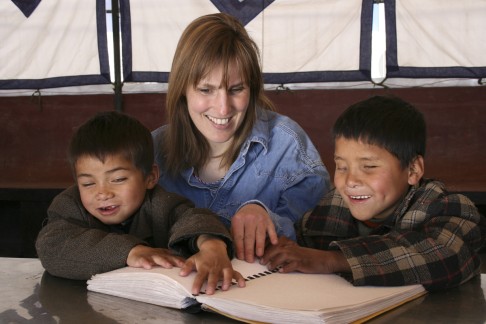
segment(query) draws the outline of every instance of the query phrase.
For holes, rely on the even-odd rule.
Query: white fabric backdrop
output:
[[[202,15],[222,11],[228,12],[240,18],[260,48],[266,87],[272,89],[280,85],[293,89],[376,87],[370,77],[373,0],[177,0],[120,0],[124,83],[123,92],[142,92],[165,91],[172,58],[178,40],[184,28],[194,19]],[[29,95],[36,89],[42,89],[44,94],[71,93],[113,93],[110,77],[107,34],[106,23],[105,0],[30,0],[14,1],[28,3],[40,2],[28,18],[15,6],[12,0],[0,1],[0,90],[0,95],[18,94]],[[392,87],[429,86],[478,86],[486,76],[486,0],[385,0],[386,33],[382,43],[386,57],[386,76],[382,85]],[[30,89],[22,94],[15,89]]]
[[[393,26],[388,34],[390,42],[387,46],[390,54],[387,59],[389,68],[388,75],[394,77],[409,77],[413,78],[434,77],[440,78],[453,77],[478,78],[486,76],[486,0],[426,0],[397,0],[393,2],[396,6],[395,11],[396,19],[390,18],[387,25],[395,26],[397,32],[393,34]]]
[[[398,56],[398,65],[403,66],[428,67],[452,67],[456,66],[471,67],[486,67],[486,0],[463,0],[459,1],[451,0],[404,0],[396,2],[397,20]]]
[[[290,79],[296,78],[299,82],[320,81],[332,81],[337,78],[346,81],[364,80],[365,76],[360,72],[360,56],[361,16],[362,0],[349,0],[345,1],[335,0],[276,0],[270,4],[246,24],[247,30],[260,48],[263,73],[281,74],[273,77],[274,81],[288,82],[289,76],[281,75],[291,73]],[[128,65],[125,69],[125,77],[127,81],[153,81],[162,82],[166,81],[177,43],[184,28],[194,19],[202,15],[219,12],[218,8],[210,1],[193,0],[165,1],[162,7],[159,0],[138,0],[136,1],[122,1],[122,7],[130,10],[130,21],[121,26],[124,33],[131,33],[125,42],[131,39],[131,54],[126,47],[124,58]],[[250,1],[242,1],[239,10],[227,8],[230,14],[244,14],[245,3]],[[357,72],[351,76],[340,74],[330,74],[325,72],[351,72]],[[263,9],[265,0],[251,2],[247,6],[254,6],[258,2]],[[314,73],[303,76],[294,74],[301,72]],[[239,20],[250,20],[246,16]]]
[[[98,34],[97,6],[104,11],[104,0],[93,1],[79,0],[60,1],[56,0],[42,0],[30,16],[26,17],[18,7],[11,1],[0,1],[0,37],[1,41],[0,54],[0,88],[15,88],[22,87],[35,89],[40,88],[74,85],[109,83],[109,77],[108,58],[106,40],[106,22],[104,12],[101,17],[104,24],[100,26],[102,30]],[[102,39],[97,39],[100,34]]]

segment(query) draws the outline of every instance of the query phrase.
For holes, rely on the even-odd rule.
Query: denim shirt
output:
[[[162,138],[166,125],[160,127],[153,132],[156,160],[161,172],[159,184],[168,191],[180,194],[193,201],[196,207],[208,208],[219,215],[223,223],[229,228],[234,214],[243,206],[250,203],[257,203],[266,209],[275,225],[278,236],[283,235],[295,240],[294,223],[300,219],[306,211],[312,209],[329,189],[329,174],[322,161],[318,152],[305,132],[296,122],[287,117],[274,112],[264,110],[259,112],[257,120],[251,133],[242,146],[237,158],[223,178],[213,183],[204,183],[196,177],[194,168],[188,168],[175,178],[170,176],[164,168],[164,162],[160,152]]]

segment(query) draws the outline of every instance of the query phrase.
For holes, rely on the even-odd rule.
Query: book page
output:
[[[197,299],[207,307],[220,312],[230,317],[243,318],[253,321],[290,323],[300,318],[306,322],[321,321],[326,318],[330,321],[345,322],[355,320],[397,305],[404,301],[422,294],[425,289],[420,285],[393,287],[356,287],[340,276],[333,274],[326,275],[320,274],[286,273],[268,273],[266,268],[258,263],[250,264],[236,260],[233,264],[246,278],[250,278],[246,283],[246,288],[231,287],[229,291],[222,292],[218,290],[213,296],[198,296]],[[255,278],[252,274],[258,274]]]
[[[391,297],[397,294],[405,293],[410,290],[414,290],[413,286],[397,287],[355,287],[343,278],[337,275],[290,273],[285,274],[279,273],[274,274],[247,281],[246,285],[248,289],[237,289],[233,288],[225,292],[218,292],[218,296],[222,298],[230,299],[257,305],[265,305],[269,307],[282,308],[296,310],[316,311],[324,309],[358,307],[362,304]]]
[[[87,282],[88,286],[88,290],[112,295],[168,307],[177,308],[185,308],[197,303],[190,292],[195,276],[194,272],[186,277],[179,276],[180,268],[175,267],[170,269],[160,267],[156,267],[149,269],[126,267],[105,273],[95,275]]]

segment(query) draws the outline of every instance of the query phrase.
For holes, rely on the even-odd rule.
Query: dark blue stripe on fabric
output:
[[[386,64],[388,73],[394,71],[398,70],[397,51],[397,43],[396,20],[396,7],[395,0],[388,0],[385,4],[385,17],[386,39]]]
[[[110,83],[110,74],[109,57],[108,46],[107,33],[106,8],[106,4],[104,0],[96,0],[97,32],[98,47],[100,64],[100,72],[102,77],[106,79],[106,83]]]
[[[365,71],[314,71],[310,72],[279,73],[263,73],[264,83],[269,84],[277,84],[300,83],[334,82],[357,81],[369,80],[369,72]]]
[[[169,72],[132,72],[130,75],[130,81],[135,82],[150,82],[167,83],[169,78]]]
[[[429,67],[431,68],[423,67],[407,67],[401,66],[393,71],[388,71],[387,76],[389,78],[413,78],[417,79],[424,78],[478,78],[486,78],[486,67],[459,67],[455,66],[447,67]]]
[[[74,76],[58,77],[42,79],[20,79],[0,80],[0,89],[10,90],[15,89],[41,89],[56,88],[73,86],[92,85],[105,84],[109,83],[109,75],[84,75],[80,76]]]
[[[362,4],[361,19],[360,49],[360,53],[359,55],[360,59],[359,66],[360,71],[359,72],[363,75],[364,79],[348,80],[350,81],[354,81],[371,80],[371,66],[372,44],[373,13],[374,0],[363,0]]]
[[[11,0],[21,11],[24,15],[24,16],[28,18],[34,11],[37,7],[41,1],[42,0]]]
[[[153,75],[149,76],[149,78],[145,79],[144,74],[140,75],[139,76],[140,72],[133,72],[132,59],[132,44],[131,23],[131,19],[130,0],[120,0],[119,4],[120,12],[120,28],[122,47],[122,53],[123,75],[124,81],[139,82],[162,82],[166,84],[167,80],[163,81],[155,81],[150,79],[156,77]]]
[[[263,73],[264,83],[270,84],[308,83],[327,82],[365,81],[369,81],[369,71],[314,71],[310,72],[277,73]],[[130,75],[129,81],[134,82],[149,82],[168,83],[169,72],[131,72]],[[129,79],[125,78],[125,82]]]
[[[109,60],[107,39],[106,18],[106,11],[105,0],[96,0],[97,19],[98,47],[100,63],[100,75],[79,75],[58,77],[38,79],[8,79],[0,80],[0,89],[12,90],[13,89],[41,89],[88,85],[109,84],[110,82]]]
[[[227,13],[239,19],[245,26],[264,10],[266,8],[276,0],[244,1],[239,1],[235,0],[231,1],[225,0],[210,0],[216,7],[220,12]]]

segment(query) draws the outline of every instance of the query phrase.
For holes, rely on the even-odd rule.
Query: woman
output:
[[[167,123],[153,132],[156,154],[156,161],[161,171],[160,184],[167,190],[186,196],[199,207],[209,208],[218,214],[222,220],[231,230],[235,244],[237,257],[253,263],[255,255],[262,256],[267,239],[272,244],[278,243],[277,235],[283,235],[295,240],[294,223],[308,210],[313,208],[329,187],[329,175],[311,141],[299,125],[287,117],[275,113],[273,106],[263,92],[263,80],[259,63],[258,48],[239,21],[228,14],[220,13],[200,17],[192,22],[182,34],[175,53],[170,74],[166,105]]]

